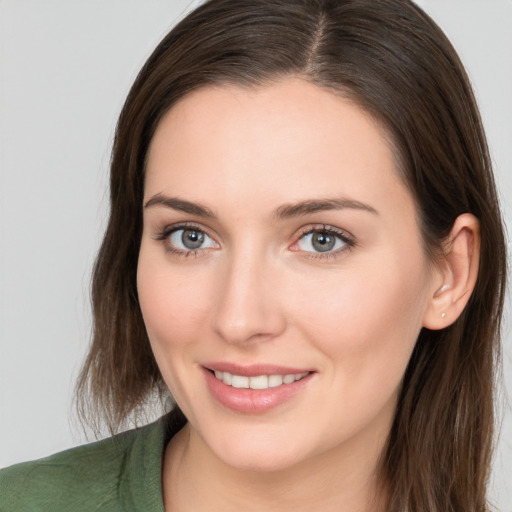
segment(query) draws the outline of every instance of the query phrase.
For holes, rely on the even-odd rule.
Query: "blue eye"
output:
[[[217,247],[217,245],[212,238],[208,236],[205,232],[199,229],[190,227],[192,228],[183,228],[175,229],[168,237],[169,243],[176,250],[185,252]]]
[[[306,233],[298,240],[297,245],[300,250],[307,252],[326,253],[335,252],[353,244],[350,240],[342,235],[331,230],[325,229],[312,230]]]

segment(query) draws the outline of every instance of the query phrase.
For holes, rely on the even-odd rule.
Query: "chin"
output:
[[[296,465],[301,458],[295,457],[288,457],[281,452],[277,451],[273,453],[262,453],[261,451],[257,453],[244,451],[243,453],[234,452],[227,454],[217,454],[226,465],[241,471],[260,473],[267,473],[283,471]]]
[[[262,428],[257,434],[252,431],[244,434],[222,436],[210,434],[209,439],[205,439],[211,450],[224,464],[242,471],[257,472],[273,472],[285,470],[299,463],[307,457],[306,451],[302,443],[296,442],[288,436],[288,439],[274,435],[270,432],[264,432]]]

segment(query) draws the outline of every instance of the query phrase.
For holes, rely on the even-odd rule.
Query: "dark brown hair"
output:
[[[264,85],[288,76],[296,76],[355,101],[385,127],[394,147],[400,173],[415,198],[426,252],[434,261],[457,216],[468,211],[480,220],[482,238],[479,277],[466,309],[454,324],[440,331],[422,330],[405,375],[393,426],[382,461],[382,475],[390,491],[389,511],[474,512],[487,510],[486,492],[493,436],[493,399],[506,275],[506,251],[501,218],[485,136],[469,81],[454,49],[437,25],[418,7],[408,0],[209,0],[186,17],[161,42],[138,75],[119,118],[112,155],[110,188],[111,210],[107,230],[95,264],[92,288],[94,320],[93,342],[77,386],[82,414],[104,418],[113,432],[130,416],[143,408],[149,397],[165,394],[165,388],[149,344],[137,298],[136,273],[141,236],[145,157],[154,132],[162,116],[185,94],[209,84],[233,84],[244,87]]]

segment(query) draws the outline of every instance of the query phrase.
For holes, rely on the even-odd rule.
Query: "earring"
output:
[[[442,318],[445,318],[446,317],[446,313],[444,311],[441,315]]]

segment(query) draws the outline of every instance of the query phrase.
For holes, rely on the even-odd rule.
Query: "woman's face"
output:
[[[144,225],[138,269],[138,293],[149,338],[162,376],[190,423],[192,436],[207,450],[227,464],[240,468],[262,470],[282,469],[306,461],[339,456],[376,458],[389,433],[400,383],[436,286],[423,251],[413,198],[398,176],[394,156],[382,130],[365,112],[352,103],[304,81],[292,78],[262,88],[208,87],[185,96],[159,123],[148,156],[144,203]]]

